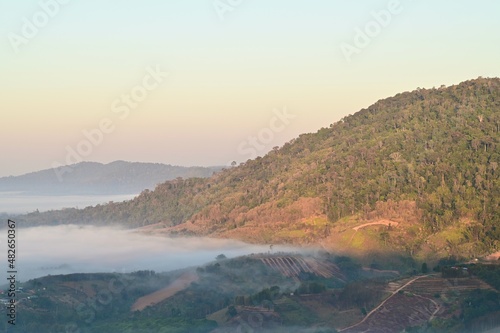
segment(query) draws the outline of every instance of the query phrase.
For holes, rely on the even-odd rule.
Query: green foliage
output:
[[[319,294],[325,291],[326,291],[326,287],[322,284],[315,282],[312,282],[308,283],[302,283],[296,291],[296,294]]]
[[[289,294],[296,286],[296,280],[278,274],[253,256],[215,261],[198,270],[199,279],[185,289],[155,305],[134,313],[130,312],[131,305],[140,297],[163,288],[185,272],[157,273],[145,270],[128,274],[104,273],[51,276],[35,279],[23,284],[24,289],[35,293],[40,297],[19,303],[20,326],[7,332],[37,333],[75,331],[68,329],[68,323],[74,323],[82,333],[133,332],[151,333],[156,332],[190,332],[201,333],[213,331],[217,326],[210,315],[219,314],[222,320],[220,328],[235,331],[233,324],[248,321],[250,310],[243,307],[258,307],[257,312],[262,314],[262,324],[274,332],[335,332],[335,330],[322,326],[335,324],[324,319],[333,309],[329,306],[334,305],[336,311],[354,310],[357,316],[367,313],[387,297],[387,281],[383,279],[364,279],[348,283],[342,288],[325,290],[325,285],[310,277],[301,284],[296,295]],[[481,332],[499,325],[500,297],[497,291],[490,289],[479,290],[463,290],[452,297],[443,290],[441,294],[434,294],[435,301],[442,305],[445,312],[436,314],[436,318],[422,327],[407,328],[406,332],[452,333]],[[500,266],[476,264],[462,265],[454,264],[461,273],[464,266],[472,273],[498,289],[500,282]],[[333,261],[345,268],[359,269],[359,264],[347,257],[337,257],[321,254],[323,262]],[[108,290],[113,285],[112,299],[108,302],[101,302],[85,294],[91,290]],[[87,310],[95,309],[95,314],[89,324],[85,320],[88,316],[77,310],[79,304],[87,304]],[[423,297],[414,289],[411,297],[416,300]],[[400,280],[403,284],[408,281],[405,276]],[[429,291],[435,292],[434,286],[430,285]],[[442,261],[443,265],[454,261]],[[401,295],[410,292],[401,290]],[[443,266],[444,273],[449,267]],[[446,312],[448,307],[453,315]]]
[[[499,295],[496,291],[482,290],[475,290],[466,298],[462,304],[463,316],[464,321],[466,322],[470,321],[475,318],[482,316],[487,313],[495,311],[500,311],[500,300]]]
[[[474,265],[470,265],[468,268],[471,273],[477,276],[489,284],[493,287],[498,291],[500,291],[500,266],[496,265],[487,265],[478,264]]]
[[[275,309],[280,315],[283,321],[283,326],[291,326],[308,327],[318,320],[316,315],[308,308],[303,306],[297,302],[290,298],[285,298],[285,302],[283,302],[278,305],[276,305]]]
[[[216,258],[216,260],[223,260],[228,258],[223,254],[219,254]]]
[[[369,286],[365,283],[361,282],[354,282],[346,285],[342,291],[339,296],[339,301],[346,306],[356,307],[361,308],[370,308],[378,302],[380,301],[383,291],[380,285]]]
[[[217,327],[217,322],[201,319],[173,318],[165,318],[159,317],[155,318],[142,319],[139,321],[132,321],[120,322],[114,321],[111,323],[106,323],[93,325],[87,332],[90,333],[123,332],[138,333],[195,333],[205,333],[209,332]]]
[[[362,266],[353,259],[349,257],[345,256],[339,256],[334,259],[334,262],[340,269],[345,274],[349,281],[353,281],[358,279],[359,278],[361,274],[361,270]]]
[[[238,313],[235,307],[233,306],[229,306],[228,309],[227,314],[232,317],[235,317]]]

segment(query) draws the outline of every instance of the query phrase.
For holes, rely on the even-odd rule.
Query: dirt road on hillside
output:
[[[187,272],[171,283],[171,284],[164,288],[142,297],[138,299],[131,307],[131,311],[141,311],[147,307],[157,304],[183,290],[187,288],[193,282],[197,281],[198,277],[196,273],[192,272]]]
[[[397,222],[386,220],[380,220],[380,221],[368,223],[358,226],[353,228],[353,230],[357,231],[362,228],[373,225],[378,225],[393,226],[397,227],[399,223]]]

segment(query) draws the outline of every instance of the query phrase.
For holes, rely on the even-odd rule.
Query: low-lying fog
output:
[[[51,210],[56,210],[64,208],[83,208],[89,206],[106,203],[110,201],[119,202],[134,198],[138,194],[114,195],[63,195],[59,196],[35,195],[27,195],[20,192],[0,192],[0,213],[15,214],[23,214],[32,212],[38,209],[41,212]]]
[[[237,241],[206,238],[172,238],[144,235],[131,230],[124,230],[106,227],[64,225],[66,226],[49,226],[21,229],[17,229],[16,239],[17,243],[17,260],[18,280],[25,281],[40,276],[75,273],[106,272],[121,272],[125,273],[140,270],[168,271],[206,263],[215,259],[216,255],[223,254],[229,258],[246,254],[266,252],[270,250],[269,246],[250,245]],[[1,253],[5,256],[7,252],[7,229],[0,229],[0,243]],[[5,268],[0,270],[0,281],[6,281],[7,262],[5,258]],[[289,247],[273,246],[272,251],[294,251]]]

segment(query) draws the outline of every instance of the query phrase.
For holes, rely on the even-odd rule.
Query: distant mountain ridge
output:
[[[0,192],[22,192],[26,194],[55,195],[81,195],[90,194],[94,195],[107,194],[130,194],[139,193],[146,189],[153,189],[157,184],[180,177],[184,178],[199,177],[203,178],[212,176],[214,172],[220,171],[223,167],[193,167],[173,166],[168,164],[116,161],[106,164],[95,162],[82,162],[65,167],[66,171],[63,177],[58,177],[54,169],[49,169],[33,172],[18,176],[0,177]]]

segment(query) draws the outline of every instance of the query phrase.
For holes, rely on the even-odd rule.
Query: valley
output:
[[[475,264],[442,267],[440,272],[425,273],[417,272],[411,275],[394,276],[391,272],[372,272],[350,258],[333,256],[323,253],[316,256],[280,253],[276,254],[258,254],[229,259],[220,258],[197,268],[164,273],[141,271],[128,274],[77,274],[39,278],[23,283],[25,298],[17,305],[23,317],[24,330],[36,325],[39,333],[56,332],[72,326],[79,332],[186,332],[230,332],[247,329],[257,332],[382,332],[397,333],[406,329],[412,332],[433,332],[432,327],[442,327],[491,328],[499,323],[490,317],[500,312],[500,306],[490,303],[488,311],[479,313],[474,309],[487,299],[497,299],[500,285],[500,265],[490,266]],[[34,324],[43,316],[45,325]],[[466,320],[457,321],[459,312]],[[464,273],[453,273],[457,269]]]
[[[17,305],[24,326],[11,331],[100,333],[111,332],[150,333],[266,332],[429,333],[482,332],[500,326],[500,268],[498,258],[500,234],[500,149],[500,78],[478,78],[452,86],[404,92],[382,100],[313,133],[305,133],[260,157],[219,170],[209,177],[176,178],[158,184],[153,190],[145,189],[131,200],[86,207],[31,213],[16,217],[21,230],[42,230],[47,226],[63,227],[62,240],[68,232],[77,231],[80,237],[96,228],[110,228],[111,236],[100,236],[105,248],[116,254],[113,242],[120,235],[127,235],[117,245],[125,245],[121,257],[150,268],[119,273],[107,267],[100,273],[55,275],[35,278],[22,283],[28,295]],[[206,245],[210,255],[199,253],[196,263],[189,265],[182,249],[186,244],[199,251]],[[132,245],[153,253],[154,261],[145,263],[131,255]],[[184,265],[156,272],[150,269],[153,264],[163,268],[167,262]],[[239,253],[228,258],[219,246],[225,242],[232,253]]]

